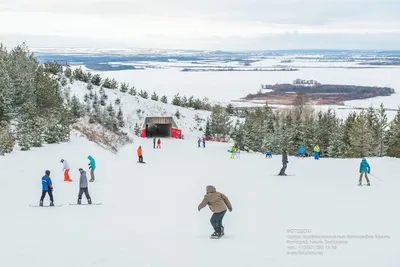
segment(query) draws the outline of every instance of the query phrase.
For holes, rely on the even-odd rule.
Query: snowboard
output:
[[[210,236],[210,239],[219,239],[223,237],[224,236]]]
[[[46,208],[51,207],[49,208],[56,207],[61,207],[62,205],[63,204],[60,204],[52,206],[46,205],[41,206],[37,205],[28,205],[31,207],[38,207],[43,208],[41,207]]]
[[[90,205],[88,206],[93,205],[102,205],[102,202],[98,202],[100,203],[94,203],[90,204],[86,203],[79,204],[75,203],[69,203],[69,205],[76,205],[80,206],[85,205]]]
[[[361,185],[357,184],[357,186],[367,186],[367,184],[363,184]],[[370,186],[371,186],[371,185],[370,184]]]
[[[139,162],[139,161],[136,163],[147,164],[146,162]]]
[[[277,176],[283,176],[281,177],[290,176],[296,176],[293,174],[289,174],[285,175],[274,175]]]

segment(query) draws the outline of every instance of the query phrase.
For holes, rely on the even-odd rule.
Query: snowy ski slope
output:
[[[78,136],[73,136],[70,143],[49,145],[26,152],[15,152],[0,159],[1,176],[0,197],[1,224],[0,231],[0,266],[15,267],[85,267],[92,266],[115,267],[149,266],[156,267],[262,266],[297,267],[335,267],[339,266],[388,267],[400,267],[400,218],[398,211],[400,201],[398,171],[400,159],[369,159],[372,171],[383,183],[371,177],[372,187],[357,187],[359,160],[301,159],[290,157],[287,172],[296,176],[276,177],[280,167],[280,156],[275,156],[270,161],[259,154],[242,153],[241,159],[230,160],[227,144],[208,143],[206,149],[198,148],[195,140],[177,140],[163,139],[162,150],[152,150],[152,140],[136,139],[134,144],[126,146],[116,155]],[[310,229],[313,235],[386,235],[391,239],[362,239],[344,237],[349,243],[328,249],[323,245],[323,255],[291,256],[286,253],[301,250],[286,248],[297,245],[287,243],[289,229]],[[197,208],[209,183],[229,197],[233,206],[233,213],[227,213],[224,220],[226,236],[218,240],[209,239],[212,229],[209,223],[211,213],[207,207],[198,213]],[[89,153],[97,160],[96,182],[89,184],[93,202],[103,201],[103,206],[69,206],[68,203],[75,203],[78,191],[78,168],[87,168]],[[46,169],[51,170],[56,204],[64,204],[57,208],[31,208],[28,204],[37,204],[41,193],[41,177]],[[73,183],[63,183],[60,161],[61,157],[69,161]],[[136,147],[142,145],[145,164],[137,164]],[[308,251],[321,251],[315,246]],[[291,241],[295,239],[291,230]]]

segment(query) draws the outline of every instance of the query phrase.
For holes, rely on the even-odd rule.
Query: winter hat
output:
[[[63,163],[64,161],[64,159],[60,159],[62,160],[59,162]]]
[[[46,170],[45,173],[46,175],[50,175],[50,171],[48,170]]]
[[[83,171],[83,169],[81,168],[79,168],[79,171]]]

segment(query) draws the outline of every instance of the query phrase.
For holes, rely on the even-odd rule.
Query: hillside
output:
[[[116,105],[122,109],[126,123],[126,127],[124,129],[132,136],[135,134],[134,129],[136,123],[142,128],[145,116],[172,116],[180,129],[181,128],[185,139],[191,139],[203,136],[207,118],[212,113],[208,111],[195,110],[172,105],[173,104],[165,104],[161,102],[143,98],[138,96],[133,96],[127,93],[123,93],[118,90],[103,88],[108,98],[106,101],[106,105],[111,104],[115,105],[115,100],[120,99],[120,104]],[[77,81],[73,81],[73,85],[69,82],[64,86],[64,90],[70,91],[71,96],[76,95],[81,102],[84,102],[85,94],[90,93],[87,89],[87,83]],[[100,96],[100,86],[93,86],[92,91]],[[175,115],[179,110],[179,118]]]
[[[162,150],[153,150],[151,140],[135,138],[135,144],[126,146],[114,155],[82,137],[72,135],[69,143],[50,145],[24,152],[16,152],[1,158],[0,165],[2,171],[0,193],[0,207],[2,219],[0,250],[4,252],[0,260],[0,266],[65,267],[97,266],[110,267],[147,266],[158,267],[210,266],[331,267],[343,266],[383,267],[397,267],[400,262],[400,219],[396,212],[400,198],[397,189],[400,185],[397,175],[399,160],[387,158],[369,159],[373,174],[384,180],[383,183],[371,177],[371,187],[357,187],[359,160],[305,159],[290,157],[287,173],[297,176],[275,177],[281,164],[279,155],[268,161],[262,155],[242,153],[241,159],[230,160],[226,145],[210,142],[206,149],[200,149],[190,140],[164,140]],[[211,214],[208,208],[196,211],[209,183],[228,196],[233,206],[233,212],[226,214],[224,221],[226,235],[219,240],[209,240],[212,231],[209,221]],[[88,184],[93,202],[103,202],[103,206],[69,206],[68,203],[75,203],[78,191],[78,167],[87,168],[87,154],[93,155],[97,161],[96,182]],[[295,239],[296,231],[288,233],[288,229],[310,229],[313,235],[344,235],[339,240],[349,244],[327,244],[325,240],[334,241],[331,237],[322,238],[323,246],[308,247],[288,242]],[[40,179],[46,169],[51,170],[54,186],[55,203],[64,205],[58,208],[31,208],[28,204],[37,204],[41,193]],[[61,157],[70,161],[73,183],[63,183],[60,161]],[[145,165],[136,164],[135,150],[138,144],[143,146]],[[320,253],[324,255],[287,255],[298,251]],[[364,240],[365,235],[371,235],[373,239]]]

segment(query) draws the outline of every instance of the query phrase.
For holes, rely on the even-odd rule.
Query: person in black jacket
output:
[[[286,176],[286,175],[285,171],[287,167],[288,159],[287,151],[285,150],[284,149],[282,156],[282,166],[283,164],[281,171],[280,169],[280,173],[278,175],[282,176]]]

